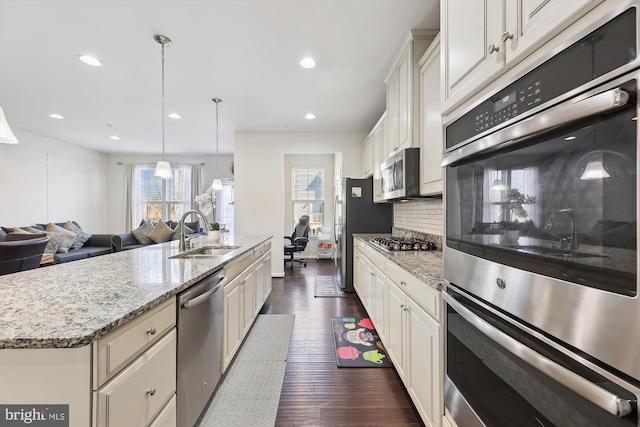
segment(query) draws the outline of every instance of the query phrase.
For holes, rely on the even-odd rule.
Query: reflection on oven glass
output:
[[[574,278],[557,266],[559,278],[628,295],[636,295],[636,144],[628,143],[636,138],[635,108],[628,108],[588,125],[573,125],[551,134],[544,135],[516,148],[506,149],[481,158],[472,159],[447,169],[447,241],[484,248],[487,258],[500,258],[499,262],[509,263],[509,254],[514,255],[511,266],[533,271],[554,269],[547,266],[573,264],[575,269],[583,266],[601,272],[603,282],[613,276],[615,283],[601,284],[597,274],[584,283],[581,276]]]

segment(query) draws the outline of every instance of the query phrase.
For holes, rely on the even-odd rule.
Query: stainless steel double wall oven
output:
[[[445,186],[446,232],[444,250],[444,273],[448,284],[444,296],[447,314],[445,404],[459,426],[640,426],[637,404],[640,391],[640,302],[638,294],[638,102],[639,66],[638,1],[618,1],[618,9],[514,81],[445,124]]]

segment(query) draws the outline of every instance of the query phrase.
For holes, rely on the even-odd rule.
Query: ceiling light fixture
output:
[[[601,160],[596,160],[588,162],[584,171],[579,180],[600,180],[605,179],[610,177],[610,175],[605,169]]]
[[[50,116],[48,117],[60,120],[64,119],[65,118],[61,115],[54,113],[48,115]]]
[[[0,143],[15,144],[20,143],[17,139],[10,128],[6,118],[2,107],[0,107]]]
[[[181,116],[179,114],[175,113],[170,113],[167,115],[169,118],[176,119],[181,119]]]
[[[568,136],[564,138],[565,141],[569,141],[577,139],[576,138],[576,136]]]
[[[306,69],[310,69],[315,67],[316,66],[316,62],[313,58],[309,57],[304,57],[300,62],[300,66],[301,66]]]
[[[102,64],[99,60],[94,57],[87,55],[82,55],[78,58],[83,62],[91,66],[97,67],[102,66]]]
[[[110,139],[114,140],[118,140],[122,139],[120,137],[116,135],[112,135],[111,137],[110,135]]]
[[[212,183],[211,188],[217,191],[223,188],[221,179],[219,177],[219,169],[220,171],[219,164],[219,125],[218,110],[219,104],[223,102],[221,98],[213,98],[212,100],[216,105],[216,177]]]
[[[154,177],[158,177],[164,179],[169,179],[173,178],[173,173],[169,162],[165,161],[165,116],[164,93],[164,54],[165,46],[170,46],[171,41],[168,37],[161,35],[155,35],[153,40],[162,45],[162,64],[161,81],[162,103],[162,160],[158,161],[154,173]]]
[[[316,117],[313,113],[309,113],[305,115],[305,119],[310,120],[312,120],[316,118]]]

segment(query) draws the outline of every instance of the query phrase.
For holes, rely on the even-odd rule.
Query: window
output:
[[[324,185],[324,168],[298,168],[294,167],[292,170],[292,206],[293,220],[292,229],[294,229],[302,215],[308,215],[310,219],[309,224],[311,232],[315,234],[324,222],[324,200],[325,196]]]
[[[191,165],[174,166],[173,171],[174,177],[170,179],[164,179],[153,177],[154,165],[136,165],[134,172],[134,183],[133,187],[137,193],[133,196],[134,222],[140,218],[155,221],[162,219],[166,221],[179,221],[183,213],[191,208]]]

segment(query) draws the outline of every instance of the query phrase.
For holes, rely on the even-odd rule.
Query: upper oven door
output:
[[[638,296],[637,228],[638,218],[638,83],[640,72],[635,71],[484,138],[495,138],[490,147],[447,164],[445,176],[445,213],[444,276],[447,280],[583,352],[596,360],[640,380],[640,300]]]

